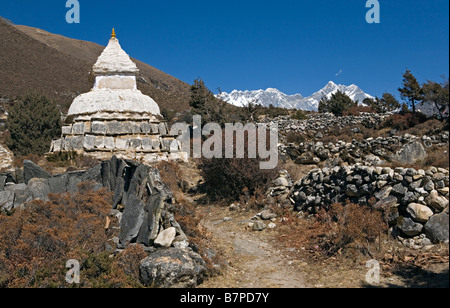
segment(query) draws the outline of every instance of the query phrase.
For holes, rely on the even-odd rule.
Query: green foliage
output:
[[[222,124],[227,123],[228,119],[227,107],[225,103],[215,97],[213,93],[209,90],[201,79],[196,79],[191,87],[191,93],[190,104],[191,110],[193,115],[201,115],[203,123],[217,123]]]
[[[17,102],[9,111],[7,122],[7,127],[10,133],[10,137],[7,143],[8,147],[17,155],[25,155],[34,154],[41,155],[49,151],[52,140],[61,136],[61,116],[57,106],[54,102],[48,100],[45,96],[36,94],[27,95],[24,100]]]
[[[419,83],[416,78],[411,72],[412,71],[408,70],[403,74],[403,87],[398,89],[400,93],[403,100],[409,103],[409,104],[412,109],[414,115],[416,111],[416,103],[420,102],[423,98],[422,89]]]
[[[56,167],[65,167],[69,166],[72,162],[74,162],[78,155],[76,151],[68,151],[66,152],[62,152],[52,153],[48,155],[47,156],[47,161],[51,163],[54,163]]]
[[[198,167],[204,180],[204,188],[209,198],[213,200],[218,200],[237,201],[243,192],[253,195],[259,190],[266,191],[269,184],[278,176],[278,168],[270,170],[264,170],[260,169],[260,158],[248,158],[248,138],[245,138],[244,148],[245,158],[231,158],[233,159],[222,158],[210,159],[202,158],[199,163]],[[234,142],[234,147],[236,150],[236,142]],[[258,145],[257,139],[255,144]]]
[[[363,101],[364,104],[372,108],[375,112],[379,113],[383,113],[391,111],[393,111],[400,108],[401,106],[397,99],[391,94],[386,92],[385,92],[382,97],[381,99],[377,97],[375,99],[367,98]]]
[[[439,111],[441,113],[445,111],[445,109],[449,107],[449,79],[445,77],[443,83],[439,83],[432,81],[427,81],[423,86],[422,90],[424,97],[424,101],[434,103],[435,106]]]
[[[329,100],[325,97],[320,101],[319,106],[319,112],[323,113],[326,112],[330,112],[337,116],[342,116],[345,111],[357,105],[357,103],[355,102],[348,96],[344,93],[339,91],[333,95]]]
[[[307,119],[307,117],[304,111],[300,110],[297,110],[292,116],[291,114],[291,118],[295,120],[303,120]]]

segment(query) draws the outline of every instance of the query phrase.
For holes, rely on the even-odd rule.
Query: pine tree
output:
[[[329,100],[325,96],[319,103],[319,112],[330,112],[337,116],[342,116],[343,112],[357,105],[349,96],[339,90],[337,93],[333,94]]]
[[[10,137],[7,143],[8,147],[17,155],[25,155],[34,154],[41,155],[49,151],[52,140],[61,136],[61,117],[60,112],[57,106],[54,102],[48,100],[45,96],[36,94],[30,94],[23,100],[17,102],[8,112],[7,127],[10,133]]]
[[[433,81],[428,81],[423,85],[423,89],[424,101],[429,102],[434,104],[437,109],[442,114],[445,110],[445,109],[449,107],[449,79],[444,77],[444,81],[442,83],[438,83]]]
[[[416,112],[416,103],[422,101],[423,97],[422,93],[422,89],[415,76],[411,72],[410,70],[406,70],[406,71],[403,75],[403,88],[399,88],[398,90],[400,93],[403,100],[407,101],[410,105],[414,115]]]
[[[382,97],[381,100],[383,111],[384,112],[392,111],[400,108],[402,106],[401,105],[397,99],[391,94],[387,92],[385,92]]]

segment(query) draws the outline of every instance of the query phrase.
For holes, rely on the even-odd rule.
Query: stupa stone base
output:
[[[103,160],[109,159],[114,155],[120,158],[127,159],[131,159],[145,163],[151,163],[161,161],[188,161],[188,154],[182,151],[181,145],[176,139],[177,136],[170,135],[166,122],[158,120],[155,116],[147,116],[127,118],[122,115],[118,117],[111,116],[107,118],[85,117],[80,117],[74,120],[72,124],[67,124],[62,127],[62,137],[52,142],[50,153],[75,151],[79,154],[88,155]]]

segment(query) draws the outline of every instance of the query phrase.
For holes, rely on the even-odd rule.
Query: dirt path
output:
[[[273,244],[275,240],[275,232],[267,229],[261,232],[256,232],[249,229],[248,224],[254,213],[249,212],[241,213],[231,212],[227,209],[212,206],[204,209],[205,213],[205,217],[204,224],[212,234],[214,245],[224,252],[226,260],[229,265],[224,274],[213,278],[201,286],[207,288],[216,288],[214,287],[227,288],[304,288],[305,284],[304,279],[296,264],[298,261],[293,260],[282,251],[278,250]],[[232,220],[224,220],[225,216]]]

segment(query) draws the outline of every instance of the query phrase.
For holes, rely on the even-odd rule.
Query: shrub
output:
[[[343,112],[343,115],[346,116],[358,116],[362,113],[374,113],[374,111],[371,107],[365,106],[352,106]]]
[[[381,212],[373,210],[365,206],[351,203],[344,206],[340,203],[332,204],[329,214],[334,222],[331,226],[326,240],[322,243],[322,247],[331,255],[336,254],[339,250],[351,247],[370,254],[370,247],[381,234],[387,230],[387,226],[384,220]]]
[[[323,258],[340,254],[352,253],[352,251],[361,252],[365,254],[374,254],[372,249],[380,235],[387,231],[387,225],[384,220],[381,212],[373,210],[368,207],[350,203],[345,206],[339,203],[330,206],[330,208],[328,212],[323,209],[313,217],[306,219],[298,219],[297,215],[290,212],[285,213],[282,220],[284,225],[281,228],[289,232],[289,236],[280,235],[279,239],[286,244],[287,247],[294,247],[298,248],[303,247],[315,255],[320,252]]]
[[[65,275],[68,270],[65,266],[67,260],[72,259],[78,260],[81,267],[79,287],[121,287],[131,285],[131,281],[139,281],[131,276],[136,275],[134,265],[124,266],[121,258],[127,258],[127,254],[115,260],[110,258],[105,248],[114,228],[105,231],[105,221],[111,209],[111,193],[105,190],[93,191],[91,183],[81,183],[79,187],[79,192],[72,194],[49,194],[50,201],[35,200],[30,203],[22,210],[18,210],[10,216],[0,215],[0,231],[2,235],[0,239],[0,286],[5,287],[71,287],[65,281]]]
[[[311,138],[305,134],[300,132],[289,132],[286,137],[286,141],[289,143],[293,143],[298,145],[298,144],[306,142],[310,140]]]
[[[7,142],[8,147],[17,155],[23,155],[34,154],[41,155],[49,151],[51,142],[54,138],[60,137],[61,133],[61,116],[56,104],[41,95],[33,94],[27,96],[23,101],[19,101],[10,108],[7,121],[7,127],[10,133],[9,139]]]
[[[200,159],[198,166],[202,177],[205,179],[204,188],[209,198],[215,201],[221,200],[234,201],[238,201],[241,194],[245,190],[248,194],[253,195],[257,189],[266,190],[271,182],[278,176],[278,167],[270,170],[261,170],[260,166],[261,158],[248,158],[248,135],[244,143],[244,148],[245,158],[220,158],[208,159],[204,158]],[[234,149],[236,149],[236,139],[234,135]],[[268,135],[266,140],[271,139]],[[259,144],[256,140],[255,145]]]
[[[330,99],[327,99],[325,96],[319,103],[319,112],[323,113],[326,112],[330,112],[337,116],[342,116],[343,112],[357,105],[349,96],[342,92],[338,91],[338,92],[332,95]]]
[[[267,189],[272,180],[276,178],[277,174],[277,170],[260,170],[260,160],[247,158],[241,159],[234,158],[230,159],[222,158],[224,159],[202,159],[199,167],[204,178],[205,182],[205,189],[209,197],[213,200],[222,200],[237,201],[245,189],[252,196],[257,189]]]
[[[303,120],[307,119],[307,117],[304,111],[300,110],[297,110],[292,116],[291,114],[291,118],[295,120]]]
[[[386,119],[384,123],[383,122],[382,127],[386,127],[394,129],[401,131],[411,128],[419,124],[423,123],[427,121],[427,117],[423,114],[418,112],[415,115],[411,113],[401,114],[397,114],[393,115]]]

